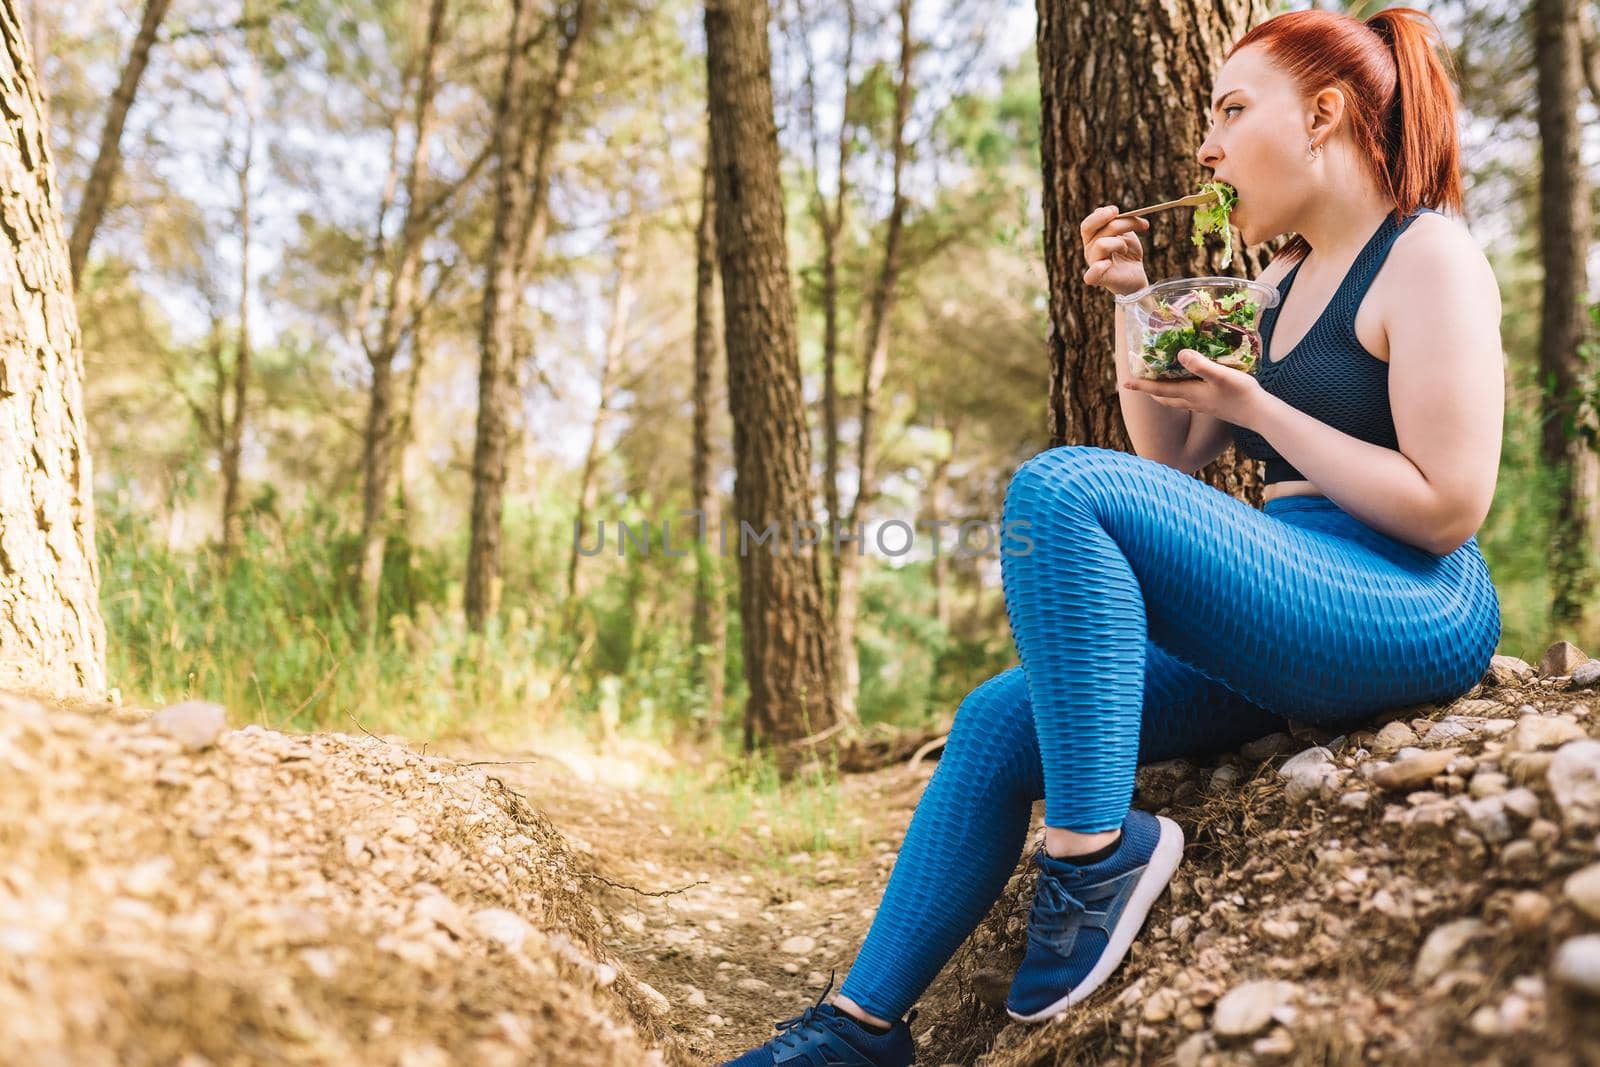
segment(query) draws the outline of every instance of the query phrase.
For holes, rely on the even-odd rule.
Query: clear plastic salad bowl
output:
[[[1116,299],[1117,312],[1122,318],[1124,352],[1133,376],[1150,379],[1176,379],[1197,377],[1178,362],[1178,352],[1188,347],[1224,365],[1254,374],[1263,356],[1260,322],[1263,311],[1279,302],[1277,289],[1254,280],[1219,276],[1167,279]]]

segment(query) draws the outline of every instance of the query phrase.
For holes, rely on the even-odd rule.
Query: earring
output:
[[[1308,138],[1307,145],[1307,150],[1308,154],[1312,160],[1319,159],[1324,146],[1315,144],[1313,138]]]

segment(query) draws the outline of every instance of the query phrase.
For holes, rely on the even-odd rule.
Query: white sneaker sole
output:
[[[1104,983],[1120,964],[1140,930],[1148,913],[1181,862],[1185,840],[1180,826],[1169,818],[1156,816],[1161,829],[1158,842],[1144,871],[1109,937],[1108,943],[1097,964],[1080,983],[1059,1000],[1034,1013],[1020,1014],[1007,1008],[1008,1015],[1020,1022],[1032,1023],[1047,1020],[1088,997]]]

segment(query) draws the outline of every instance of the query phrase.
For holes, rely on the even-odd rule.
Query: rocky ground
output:
[[[604,943],[591,904],[596,877],[547,820],[485,770],[415,754],[382,739],[331,734],[291,736],[251,727],[228,731],[216,705],[187,704],[150,713],[99,708],[83,714],[0,694],[0,1063],[35,1067],[291,1065],[685,1065],[696,1061],[660,1023],[661,995],[636,981]]]
[[[759,810],[735,843],[712,847],[676,818],[665,795],[572,772],[558,758],[512,753],[422,757],[390,739],[223,729],[216,709],[59,711],[4,697],[0,718],[0,1011],[13,1062],[53,1064],[666,1064],[713,1063],[762,1040],[847,971],[933,763],[846,776],[837,789],[861,846],[753,859],[772,838]],[[1483,684],[1451,705],[1401,708],[1348,735],[1273,735],[1209,766],[1176,761],[1141,770],[1136,804],[1179,820],[1189,840],[1184,865],[1115,978],[1083,1006],[1046,1026],[1011,1025],[1000,1004],[1022,944],[1032,874],[1025,861],[991,915],[918,1005],[919,1063],[1014,1067],[1049,1064],[1600,1064],[1600,712],[1600,664],[1562,642],[1535,666],[1498,656]]]

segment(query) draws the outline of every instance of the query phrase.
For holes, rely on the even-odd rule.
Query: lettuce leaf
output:
[[[1229,267],[1232,257],[1231,230],[1228,217],[1238,200],[1236,191],[1227,183],[1213,181],[1200,184],[1200,191],[1213,193],[1216,198],[1216,203],[1197,208],[1194,213],[1192,241],[1196,247],[1203,247],[1206,233],[1220,233],[1224,241],[1224,251],[1221,268]]]

